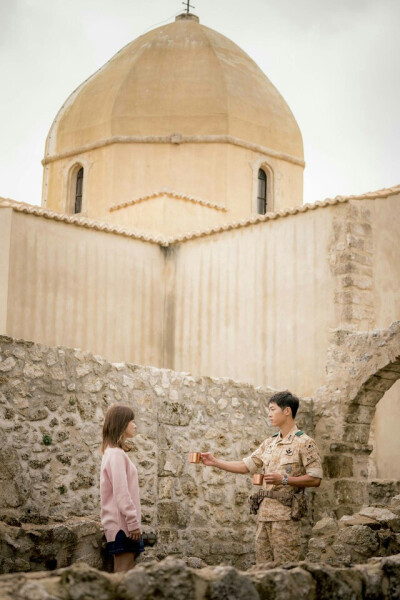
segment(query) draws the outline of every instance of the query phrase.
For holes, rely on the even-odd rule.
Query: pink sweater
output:
[[[107,542],[114,541],[117,533],[121,529],[128,535],[129,531],[141,528],[141,511],[137,469],[125,452],[121,448],[107,447],[103,455],[101,466],[100,479],[101,513],[101,519]]]

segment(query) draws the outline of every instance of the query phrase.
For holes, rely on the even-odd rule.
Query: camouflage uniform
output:
[[[283,439],[280,432],[265,440],[250,456],[242,459],[251,473],[256,473],[262,466],[264,473],[279,473],[294,477],[307,474],[322,479],[323,475],[321,461],[316,444],[312,438],[302,432],[295,426]],[[301,523],[292,519],[291,514],[291,507],[283,504],[278,499],[266,498],[261,503],[258,515],[255,545],[256,563],[274,561],[279,563],[299,560]],[[277,492],[291,496],[297,488],[289,485],[267,485],[264,480],[263,486],[264,490]]]

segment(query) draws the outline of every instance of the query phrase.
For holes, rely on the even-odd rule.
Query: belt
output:
[[[265,498],[269,498],[278,500],[283,504],[287,506],[291,506],[293,496],[293,492],[290,493],[274,491],[260,490],[256,493],[260,501]]]
[[[250,511],[251,514],[257,514],[259,508],[262,501],[266,498],[276,499],[277,500],[284,505],[288,507],[291,507],[294,494],[292,491],[291,493],[263,490],[259,490],[257,493],[249,497]]]

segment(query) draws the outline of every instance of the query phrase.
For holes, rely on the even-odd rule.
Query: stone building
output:
[[[321,492],[318,514],[350,512],[368,501],[372,479],[388,480],[386,491],[400,478],[398,425],[400,416],[400,334],[397,321],[400,317],[400,186],[359,195],[324,200],[311,205],[302,205],[303,146],[298,124],[281,95],[253,61],[229,39],[200,24],[196,16],[184,14],[168,25],[155,29],[129,44],[73,92],[58,113],[49,132],[45,149],[42,207],[0,199],[0,334],[54,347],[81,348],[114,363],[134,363],[154,368],[241,381],[266,390],[288,388],[301,396],[312,398],[305,412],[324,453],[327,479]],[[35,379],[34,357],[19,358],[6,348],[0,371],[20,385],[18,360],[28,360],[27,379]],[[46,391],[46,378],[58,380],[51,370],[53,364],[45,362],[37,375]],[[60,373],[66,403],[74,390],[63,369]],[[217,451],[232,451],[232,447],[216,435],[210,438]],[[83,394],[99,394],[94,381],[85,382]],[[246,425],[251,429],[258,418],[252,403],[258,392],[251,389],[253,420]],[[222,414],[226,407],[222,391],[214,399]],[[200,382],[196,398],[212,397]],[[177,391],[179,401],[189,403],[190,395]],[[240,400],[234,413],[247,413]],[[167,468],[181,475],[179,462]],[[188,450],[184,433],[179,450]],[[229,390],[230,403],[237,396]]]

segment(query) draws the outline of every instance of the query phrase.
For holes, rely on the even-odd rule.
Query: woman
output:
[[[129,407],[115,404],[107,410],[103,427],[102,460],[100,477],[101,519],[107,542],[107,549],[114,557],[114,572],[124,572],[133,568],[135,559],[144,549],[143,541],[141,535],[141,511],[137,469],[127,455],[132,445],[126,440],[135,436],[136,430],[133,410]]]

